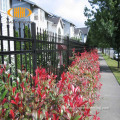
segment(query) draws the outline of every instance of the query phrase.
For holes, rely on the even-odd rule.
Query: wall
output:
[[[11,23],[9,23],[9,25],[10,29],[9,27],[10,35],[12,38],[13,36],[13,25],[12,21],[13,23],[13,18],[8,16],[7,14],[7,10],[11,9],[10,8],[10,0],[8,0],[6,4],[7,4],[7,6],[6,11],[3,11],[3,9],[2,0],[0,5],[1,7],[0,8],[1,8],[0,12],[2,17],[1,19],[2,27],[2,35],[4,36],[8,36],[7,29],[7,15],[9,19],[9,21],[11,21]],[[4,51],[5,49],[7,52],[8,48],[7,44],[8,46],[7,42],[9,41],[4,41],[3,43],[4,47]],[[9,49],[14,50],[14,42],[10,42],[11,46],[11,48]],[[11,12],[11,14],[12,14],[12,13]]]
[[[21,22],[20,25],[21,31],[21,35],[18,36],[22,36],[20,37],[24,38],[24,23],[26,23],[30,22],[30,15],[29,17],[19,18],[12,18],[16,21],[17,21],[15,24],[16,32],[17,30],[19,34],[19,26],[18,22],[20,21]],[[33,9],[30,4],[23,1],[19,2],[21,1],[16,0],[12,0],[12,8],[19,7],[23,7],[27,8],[31,10],[33,10]],[[28,11],[26,9],[25,11],[25,15],[28,15]],[[27,23],[26,25],[28,25]],[[33,13],[32,12],[32,14],[33,14]]]
[[[31,7],[31,5],[30,4],[23,1],[19,2],[21,1],[16,0],[12,0],[12,8],[18,7],[22,7],[27,8],[31,10],[32,10]],[[19,18],[14,18],[14,20],[15,20],[18,21],[16,20],[21,21],[30,21],[30,15],[29,17]],[[25,11],[25,15],[28,15],[28,11],[26,9]]]
[[[53,25],[53,23],[48,21],[48,26],[47,24],[48,28],[48,32],[49,31],[53,33],[57,33],[57,29],[56,25]]]
[[[63,21],[65,25],[64,26],[64,35],[66,36],[70,36],[70,23],[64,20]]]
[[[74,37],[74,26],[72,25],[70,25],[70,38],[73,37]]]
[[[82,41],[80,41],[86,43],[87,37],[87,35],[82,34]]]
[[[60,27],[61,35],[62,37],[64,34],[64,28],[63,30],[62,25],[60,21],[59,22],[57,26],[57,33],[58,35],[58,31]]]
[[[43,29],[46,30],[47,30],[47,22],[46,13],[42,10],[39,8],[35,8],[33,9],[33,13],[30,17],[30,20],[36,23],[36,25],[38,28],[38,32],[40,32],[40,27],[43,31]],[[35,16],[39,17],[37,18],[39,19],[35,19]]]
[[[74,34],[74,37],[78,39],[81,39],[81,33],[77,33],[79,34]]]
[[[30,4],[23,1],[19,2],[21,1],[12,0],[13,4],[13,7],[24,7],[29,9],[33,12],[32,13],[29,17],[17,19],[17,21],[23,21],[27,22],[25,21],[31,22],[35,22],[36,24],[36,32],[37,30],[37,26],[38,28],[38,32],[40,32],[40,27],[43,31],[43,29],[46,30],[47,30],[47,20],[45,11],[44,11],[41,9],[35,6],[33,6]],[[21,27],[22,31],[21,29],[21,37],[24,37],[24,33],[23,28],[24,30],[24,26],[22,23]],[[19,26],[17,23],[16,25],[17,29]],[[29,11],[26,10],[26,16],[28,13],[27,12]],[[37,18],[39,19],[35,19],[35,16],[39,17]]]

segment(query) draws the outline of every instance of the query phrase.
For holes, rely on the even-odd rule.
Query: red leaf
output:
[[[83,105],[89,101],[86,101],[82,102],[79,106],[78,104],[79,107]]]
[[[10,114],[13,119],[14,119],[15,116],[13,110],[10,110]]]
[[[12,90],[13,94],[15,93],[16,88],[15,86]]]
[[[2,102],[2,106],[7,100],[7,98],[4,98]]]
[[[9,73],[8,76],[8,80],[10,76],[10,75]]]
[[[48,112],[46,110],[45,115],[46,115],[46,119],[48,119]]]
[[[17,105],[17,103],[13,100],[11,100],[11,103]]]

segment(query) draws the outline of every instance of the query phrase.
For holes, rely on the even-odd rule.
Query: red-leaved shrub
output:
[[[0,67],[0,93],[1,91],[0,98],[0,119],[10,119],[10,118],[14,120],[23,119],[36,120],[34,119],[43,120],[49,120],[47,119],[56,120],[84,120],[90,117],[93,117],[93,120],[98,120],[99,118],[97,116],[98,113],[96,111],[96,115],[90,115],[90,107],[94,105],[96,98],[97,100],[99,96],[97,93],[98,90],[100,90],[102,84],[99,81],[100,76],[99,71],[100,71],[99,67],[98,56],[96,49],[95,51],[81,53],[83,54],[80,56],[76,54],[74,60],[71,65],[68,69],[68,72],[64,73],[61,75],[61,79],[57,84],[55,83],[56,75],[50,74],[47,73],[45,69],[41,68],[37,68],[36,71],[36,76],[32,76],[28,73],[24,71],[20,72],[19,70],[19,77],[14,81],[12,87],[10,84],[10,79],[13,76],[6,72],[6,66]],[[31,81],[33,81],[33,84],[31,88],[31,85]],[[5,84],[4,81],[8,81]]]

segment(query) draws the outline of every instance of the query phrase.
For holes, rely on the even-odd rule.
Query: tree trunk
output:
[[[104,55],[104,49],[102,47],[102,52]]]
[[[105,57],[106,55],[106,47],[105,49]]]

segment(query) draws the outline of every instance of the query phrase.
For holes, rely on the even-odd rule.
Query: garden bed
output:
[[[19,71],[19,76],[14,82],[12,86],[10,84],[10,80],[13,76],[6,72],[6,67],[0,67],[0,93],[1,91],[0,98],[0,118],[9,120],[10,119],[16,120],[20,119],[33,120],[31,119],[47,120],[51,119],[52,120],[83,120],[88,119],[92,116],[93,120],[99,119],[97,116],[98,113],[96,111],[96,115],[90,115],[90,107],[94,106],[95,100],[99,98],[98,90],[100,90],[102,84],[99,82],[100,76],[99,72],[100,70],[99,68],[98,55],[96,50],[94,50],[90,52],[85,52],[80,55],[78,54],[73,54],[75,55],[74,60],[66,73],[62,73],[61,78],[61,79],[56,85],[55,80],[57,76],[52,74],[48,74],[44,68],[37,68],[35,72],[36,72],[36,76],[32,76],[28,73],[24,71]],[[31,87],[31,80],[33,81],[33,85]],[[6,79],[7,83],[3,83]]]

